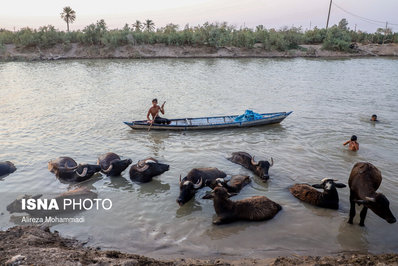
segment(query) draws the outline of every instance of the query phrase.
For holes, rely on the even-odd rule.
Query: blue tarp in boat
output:
[[[245,113],[235,118],[235,122],[240,122],[251,121],[255,120],[263,118],[261,117],[263,116],[259,114],[254,112],[251,110],[246,110]]]

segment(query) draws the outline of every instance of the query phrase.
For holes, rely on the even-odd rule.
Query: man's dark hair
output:
[[[372,115],[372,119],[373,117],[376,118],[378,117],[376,116],[378,115],[374,114]]]
[[[153,102],[157,101],[156,102],[158,101],[157,98],[155,98],[151,101]]]
[[[355,135],[354,134],[351,138],[351,141],[356,141],[357,140],[357,136]]]

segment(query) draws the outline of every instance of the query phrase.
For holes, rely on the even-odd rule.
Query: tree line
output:
[[[301,44],[322,44],[324,49],[350,52],[354,49],[353,43],[375,43],[379,44],[386,43],[398,43],[398,33],[393,33],[391,29],[379,29],[374,33],[369,33],[351,30],[346,19],[342,19],[338,24],[327,29],[315,27],[309,30],[304,30],[300,27],[286,27],[279,29],[267,29],[262,24],[254,28],[242,27],[238,28],[227,23],[211,23],[207,22],[202,25],[194,26],[186,25],[182,28],[175,24],[170,23],[164,27],[156,28],[154,22],[149,19],[143,22],[137,20],[131,24],[127,24],[121,29],[109,29],[103,19],[89,25],[82,30],[70,31],[69,24],[74,22],[77,14],[69,7],[65,7],[60,17],[67,23],[67,32],[55,29],[52,25],[43,26],[38,29],[34,29],[27,27],[14,32],[0,28],[0,48],[7,44],[14,44],[18,47],[23,48],[35,47],[44,48],[49,48],[61,43],[67,47],[71,43],[79,43],[85,45],[99,45],[113,48],[125,45],[160,44],[179,46],[189,45],[194,46],[224,47],[226,46],[252,48],[256,46],[268,50],[286,51],[292,49],[299,49]]]

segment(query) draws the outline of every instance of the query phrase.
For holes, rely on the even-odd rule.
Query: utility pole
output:
[[[331,8],[332,2],[332,0],[330,0],[330,2],[328,14],[327,22],[326,27],[326,31],[328,28],[329,21]]]
[[[354,31],[356,32],[357,23],[356,25],[355,23],[355,30]]]
[[[383,40],[382,44],[384,44],[387,33],[388,23],[388,21],[386,21],[385,32],[384,33]]]
[[[312,27],[311,22],[310,20],[310,22],[310,25],[309,30],[311,30],[311,25]]]

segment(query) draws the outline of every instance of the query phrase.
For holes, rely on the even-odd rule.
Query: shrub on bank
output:
[[[392,33],[391,29],[380,29],[375,33],[368,33],[350,30],[347,26],[348,22],[343,19],[337,24],[327,30],[316,28],[304,32],[301,28],[293,27],[285,27],[279,30],[273,29],[267,29],[262,25],[257,26],[254,30],[246,27],[239,28],[225,23],[206,23],[193,27],[186,25],[181,31],[178,25],[171,23],[155,31],[151,30],[145,30],[141,27],[126,24],[122,29],[115,29],[109,30],[104,20],[100,20],[87,26],[83,30],[68,32],[58,31],[51,25],[40,27],[39,29],[23,28],[15,32],[0,29],[0,46],[12,43],[19,47],[26,48],[33,47],[48,48],[60,43],[67,47],[72,43],[79,43],[85,45],[97,45],[114,48],[125,45],[160,44],[179,46],[186,45],[215,47],[215,48],[228,46],[252,48],[256,44],[266,50],[286,51],[292,49],[298,49],[300,44],[322,44],[324,49],[349,52],[351,42],[368,43],[398,43],[398,33]]]
[[[347,31],[336,26],[332,26],[327,32],[326,37],[323,43],[323,48],[328,50],[341,51],[350,52],[351,37]]]

